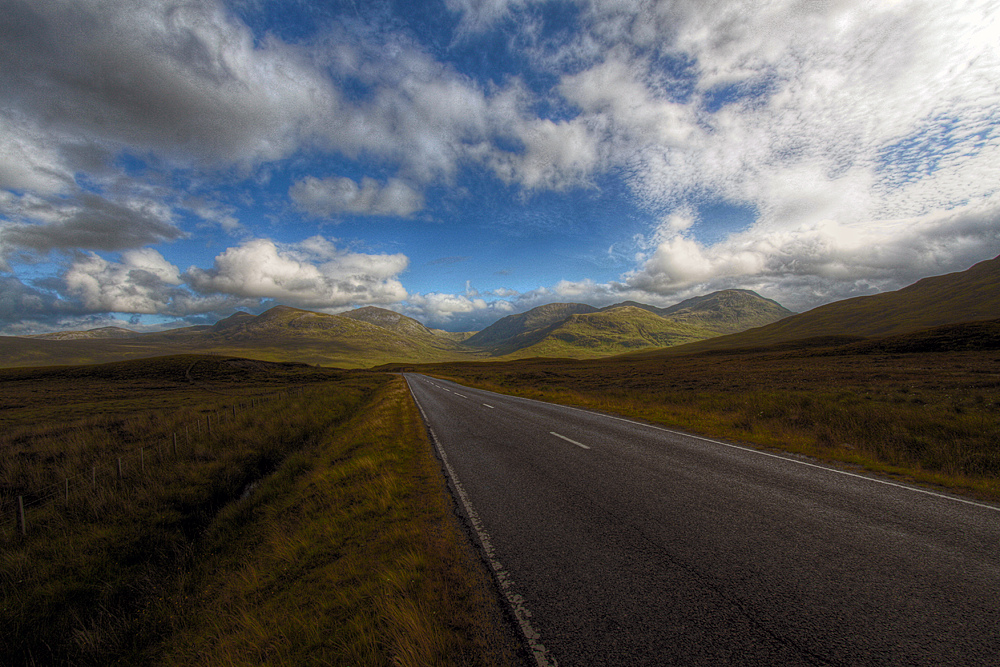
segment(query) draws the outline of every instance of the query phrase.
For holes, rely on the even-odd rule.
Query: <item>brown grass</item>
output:
[[[0,489],[4,531],[0,531],[0,650],[4,664],[108,665],[158,662],[212,664],[502,664],[515,649],[504,633],[487,579],[454,521],[441,474],[400,377],[208,357],[179,357],[90,367],[0,371]],[[14,527],[9,501],[20,494],[29,500],[29,531],[23,538]],[[127,462],[125,479],[118,480],[114,464],[121,455]],[[176,459],[170,451],[173,432],[183,433]],[[136,455],[144,447],[146,474],[140,476]],[[67,477],[72,481],[69,503],[63,497]],[[97,487],[90,482],[94,464],[99,467]]]
[[[302,452],[253,496],[230,507],[211,528],[208,551],[222,554],[204,560],[185,588],[195,604],[168,641],[162,661],[166,664],[281,664],[448,665],[513,664],[517,648],[501,631],[498,603],[490,596],[487,574],[474,563],[465,539],[450,516],[453,511],[421,423],[402,380],[396,376],[351,421],[316,448]]]

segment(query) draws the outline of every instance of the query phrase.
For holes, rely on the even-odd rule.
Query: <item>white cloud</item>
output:
[[[616,287],[621,290],[635,290],[658,299],[689,293],[744,286],[765,291],[784,305],[797,310],[808,309],[829,301],[903,287],[925,276],[966,269],[978,260],[1000,254],[1000,197],[948,211],[920,217],[878,222],[862,221],[843,223],[834,219],[808,220],[797,226],[762,223],[711,246],[702,245],[685,233],[664,233],[661,228],[654,251]]]
[[[5,39],[0,44],[0,58],[4,64],[0,78],[20,110],[19,119],[38,119],[48,140],[69,141],[78,138],[159,151],[166,155],[205,160],[211,163],[248,163],[285,157],[296,147],[301,123],[323,107],[336,106],[336,92],[303,51],[271,38],[256,43],[251,32],[220,4],[210,0],[114,3],[92,0],[22,2],[11,0],[4,8]],[[22,139],[31,139],[30,125],[21,132]]]
[[[93,253],[87,253],[76,260],[63,275],[67,293],[81,300],[84,310],[91,312],[119,312],[152,314],[171,310],[171,300],[179,293],[175,287],[181,283],[178,268],[166,261],[156,250],[146,248],[123,253],[120,263],[108,261]]]
[[[8,215],[12,220],[5,223],[0,220],[0,254],[16,249],[36,251],[43,254],[53,250],[90,249],[111,251],[138,247],[154,242],[176,240],[185,234],[174,224],[171,208],[159,201],[143,198],[132,198],[121,201],[114,201],[98,195],[87,193],[50,199],[29,194],[18,196],[9,193],[0,197],[0,215]]]
[[[986,0],[963,3],[763,2],[621,0],[583,3],[586,31],[565,45],[534,44],[535,63],[562,77],[556,91],[580,112],[572,121],[599,139],[592,171],[619,169],[640,201],[651,211],[678,210],[682,217],[650,231],[647,251],[617,289],[659,299],[701,286],[765,285],[802,307],[861,292],[900,287],[922,275],[960,269],[997,253],[997,196],[1000,179],[1000,53],[1000,4]],[[757,211],[757,223],[712,246],[698,241],[702,221],[690,215],[693,203],[721,200]],[[600,286],[581,283],[580,293],[600,297]]]
[[[390,178],[384,186],[369,177],[362,178],[360,185],[348,177],[320,179],[310,176],[293,184],[289,190],[289,196],[298,207],[313,216],[327,218],[339,213],[351,213],[363,215],[408,217],[424,207],[424,196],[399,179]]]
[[[526,0],[445,0],[446,7],[453,12],[460,13],[461,17],[459,31],[466,34],[482,32],[510,14],[511,9],[526,5]]]
[[[543,119],[519,124],[518,136],[524,145],[524,150],[519,153],[492,151],[489,161],[492,168],[506,183],[517,183],[529,190],[560,190],[574,186],[589,185],[591,174],[601,165],[599,141],[585,122],[577,121],[553,121]]]
[[[405,303],[397,305],[403,312],[429,326],[446,328],[450,330],[476,331],[509,314],[515,312],[516,306],[510,302],[502,299],[488,301],[481,297],[464,294],[428,293],[426,294],[411,294]]]
[[[307,308],[335,308],[351,305],[394,303],[406,299],[407,293],[397,276],[407,268],[408,260],[405,255],[370,255],[339,250],[329,241],[320,237],[313,237],[301,243],[281,246],[267,239],[256,239],[228,249],[216,257],[213,268],[205,270],[192,266],[185,274],[188,284],[202,294],[221,294],[253,299],[272,299],[283,304]]]

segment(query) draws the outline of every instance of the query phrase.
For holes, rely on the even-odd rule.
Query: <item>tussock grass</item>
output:
[[[0,485],[6,509],[12,496],[22,495],[29,501],[28,534],[22,537],[5,510],[0,540],[0,651],[7,664],[107,664],[138,661],[145,648],[163,632],[165,621],[154,602],[168,594],[167,583],[192,562],[201,533],[219,510],[296,449],[318,436],[329,422],[346,418],[371,390],[376,378],[325,375],[326,382],[336,379],[339,392],[322,412],[305,409],[308,393],[297,392],[276,398],[271,373],[237,374],[236,382],[207,374],[199,385],[184,376],[194,362],[221,373],[228,368],[224,361],[183,358],[142,368],[130,367],[65,370],[7,375],[3,380],[5,401],[45,390],[50,411],[67,420],[45,420],[45,405],[24,400],[24,408],[5,411],[7,428],[0,442]],[[193,433],[180,442],[176,459],[166,446],[157,457],[154,446],[192,418],[200,425],[205,416],[215,416],[214,430]],[[231,412],[236,399],[248,399],[256,392],[267,397],[250,410]],[[142,444],[150,448],[144,475],[134,455]],[[117,372],[132,376],[131,397],[118,398],[129,389]],[[127,458],[124,478],[117,478],[117,458]],[[177,412],[163,412],[160,403],[175,400]],[[72,478],[68,502],[65,497],[65,478]],[[93,485],[93,466],[98,465],[97,485]]]
[[[93,367],[1,371],[0,506],[10,508],[9,498],[24,495],[31,503],[28,534],[22,537],[5,512],[0,535],[0,651],[4,664],[101,665],[188,662],[202,664],[485,664],[505,650],[475,637],[503,637],[484,580],[452,519],[441,476],[411,405],[402,405],[401,379],[386,375],[203,357],[180,357]],[[185,427],[177,456],[152,454],[154,443]],[[146,475],[140,475],[133,454],[147,444]],[[105,463],[129,456],[124,480]],[[70,502],[64,501],[65,478],[84,470],[71,486]],[[92,465],[100,464],[97,486],[91,484]]]
[[[316,446],[300,451],[252,495],[226,509],[208,531],[206,557],[186,585],[184,599],[194,599],[194,608],[181,618],[164,649],[163,664],[284,665],[316,664],[413,665],[513,664],[517,648],[498,630],[500,612],[483,572],[472,565],[465,539],[449,516],[452,511],[425,433],[401,378],[383,386],[362,411]]]

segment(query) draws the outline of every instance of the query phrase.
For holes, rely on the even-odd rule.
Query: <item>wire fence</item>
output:
[[[68,507],[84,493],[114,493],[124,491],[126,481],[144,479],[166,464],[179,462],[199,455],[198,445],[206,443],[208,436],[228,422],[235,421],[240,414],[259,409],[265,401],[273,401],[302,393],[301,387],[276,393],[256,396],[185,422],[179,422],[167,437],[148,438],[128,449],[103,456],[94,463],[72,475],[64,475],[46,485],[0,494],[0,533],[6,537],[24,536],[44,526],[32,521],[41,511],[62,502]]]

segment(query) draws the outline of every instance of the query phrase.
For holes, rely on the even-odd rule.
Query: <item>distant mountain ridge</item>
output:
[[[501,319],[476,334],[446,332],[429,328],[411,317],[371,305],[335,315],[278,305],[256,316],[240,311],[215,323],[144,334],[112,326],[84,332],[63,332],[30,337],[0,337],[0,352],[4,366],[94,363],[180,353],[208,353],[250,357],[270,361],[299,361],[348,367],[363,367],[392,362],[450,361],[547,355],[576,358],[588,358],[700,340],[738,328],[787,316],[789,312],[775,303],[747,291],[728,290],[686,301],[666,309],[632,302],[601,308],[579,303],[552,303]]]
[[[793,314],[778,303],[748,290],[724,290],[688,300],[667,308],[660,308],[632,301],[623,302],[599,309],[585,304],[573,303],[547,304],[522,313],[505,317],[465,341],[466,345],[489,351],[494,356],[510,355],[518,357],[537,356],[562,356],[580,358],[611,355],[649,347],[664,347],[697,341],[777,321]]]
[[[681,353],[762,346],[820,337],[843,336],[857,337],[892,336],[906,334],[943,326],[1000,319],[1000,256],[977,264],[964,271],[925,278],[898,290],[833,302],[761,327],[709,340],[686,345],[670,352]]]
[[[536,307],[523,313],[506,316],[467,339],[464,344],[472,347],[485,348],[500,346],[518,337],[563,321],[573,314],[598,312],[598,308],[583,303],[553,303]]]
[[[108,327],[102,327],[81,331],[69,331],[39,334],[30,336],[30,338],[49,340],[67,340],[90,339],[111,339],[130,338],[141,335],[140,333],[127,329],[119,327],[110,326]]]

